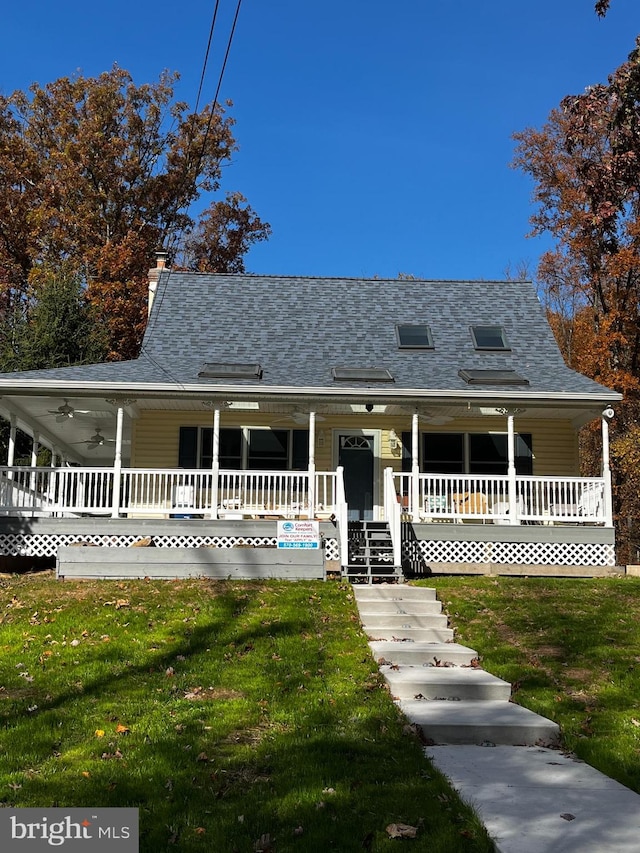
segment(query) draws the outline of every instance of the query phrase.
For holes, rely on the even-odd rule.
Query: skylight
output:
[[[506,350],[510,349],[503,326],[491,325],[475,325],[471,327],[471,333],[475,348],[478,350]]]
[[[399,347],[405,349],[430,349],[434,348],[433,340],[429,326],[425,324],[397,324],[396,330]]]
[[[263,372],[260,363],[236,363],[215,362],[211,363],[204,363],[198,373],[198,378],[218,378],[241,379],[261,379]]]
[[[469,384],[482,385],[529,385],[529,380],[523,377],[514,370],[508,369],[460,369],[457,374]]]
[[[393,382],[394,378],[388,369],[380,368],[366,368],[344,367],[333,367],[332,372],[334,380],[346,380],[366,382]]]

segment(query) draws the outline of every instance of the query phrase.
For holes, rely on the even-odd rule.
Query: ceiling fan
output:
[[[73,418],[77,414],[90,414],[90,410],[78,410],[71,406],[65,397],[64,403],[55,410],[48,410],[48,414],[56,415],[56,422],[64,422],[65,420]]]
[[[78,442],[73,442],[76,444],[82,444],[86,445],[88,450],[92,450],[107,443],[116,443],[116,439],[112,438],[108,438],[103,435],[100,428],[96,428],[95,433],[88,439]],[[129,444],[131,441],[123,439],[121,444]]]

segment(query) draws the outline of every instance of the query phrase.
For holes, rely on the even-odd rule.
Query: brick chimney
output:
[[[150,315],[157,288],[158,282],[161,274],[166,268],[168,253],[164,251],[156,251],[156,267],[149,270],[148,275],[148,315]]]

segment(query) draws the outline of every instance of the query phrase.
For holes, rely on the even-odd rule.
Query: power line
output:
[[[204,58],[198,91],[194,109],[194,113],[197,114],[201,95],[204,82],[210,49],[214,32],[218,9],[219,7],[219,0],[216,1],[211,24],[208,41]]]
[[[242,1],[238,0],[217,84],[201,149],[196,164],[195,173],[196,179],[206,150],[207,142],[210,134],[219,94],[222,84],[234,36]],[[219,0],[216,0],[210,28],[209,36],[204,58],[194,113],[196,116],[205,78],[211,44],[213,38],[219,5]],[[156,293],[156,301],[159,296],[159,303],[154,314],[154,321],[150,331],[155,327],[171,277],[171,266],[164,278],[164,285],[160,294]],[[168,238],[176,247],[182,238],[184,229],[173,238]],[[158,284],[159,288],[163,278],[161,275]],[[145,348],[141,348],[142,353]]]
[[[236,10],[227,45],[216,89],[202,146],[200,155],[197,162],[196,175],[199,171],[199,168],[205,153],[207,143],[216,109],[218,98],[227,64],[239,14],[242,0],[238,0]]]

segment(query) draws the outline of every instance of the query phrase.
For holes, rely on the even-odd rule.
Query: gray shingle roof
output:
[[[166,384],[229,385],[229,380],[197,378],[204,362],[259,362],[263,370],[262,379],[238,379],[234,384],[243,387],[335,388],[364,387],[361,383],[334,380],[331,372],[334,367],[388,369],[395,382],[383,384],[386,390],[449,391],[464,393],[469,387],[457,373],[462,369],[515,370],[530,382],[521,393],[570,393],[601,398],[615,394],[565,366],[532,284],[527,282],[328,279],[245,275],[210,275],[168,271],[161,275],[140,358],[134,361],[13,374],[0,377],[102,382]],[[427,323],[432,329],[434,350],[399,350],[395,328],[396,324]],[[470,325],[503,325],[510,351],[475,351]],[[474,390],[513,391],[513,385],[474,385]]]

